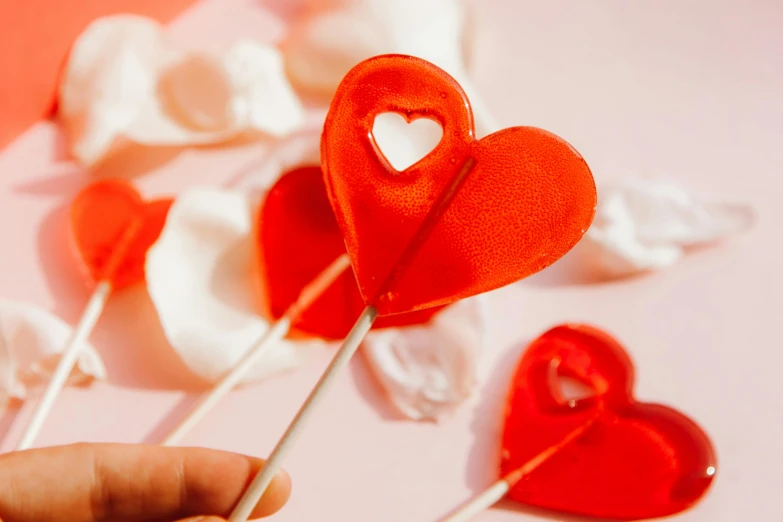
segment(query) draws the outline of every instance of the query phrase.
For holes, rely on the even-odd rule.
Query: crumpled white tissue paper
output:
[[[424,421],[435,421],[450,414],[468,399],[475,390],[479,354],[483,346],[485,323],[485,296],[477,296],[456,302],[438,313],[427,324],[370,331],[362,346],[362,352],[371,370],[395,407],[409,419]]]
[[[274,48],[251,41],[240,41],[223,52],[195,52],[179,49],[167,36],[162,25],[150,18],[123,14],[98,19],[89,25],[74,44],[61,79],[59,94],[59,114],[69,134],[71,152],[80,163],[89,166],[96,164],[126,141],[148,146],[183,146],[222,142],[244,134],[261,133],[276,137],[285,136],[304,124],[304,109],[287,81],[281,54]]]
[[[673,265],[684,256],[689,248],[708,244],[749,229],[755,220],[752,207],[743,204],[704,200],[693,195],[674,183],[655,179],[637,178],[624,180],[599,187],[596,217],[584,237],[583,253],[592,257],[594,263],[607,274],[619,277],[641,272],[660,269]]]
[[[0,300],[0,412],[11,399],[23,400],[44,387],[51,376],[62,352],[72,333],[72,328],[58,317],[38,307],[28,304],[6,300]],[[67,381],[68,385],[84,384],[96,379],[105,379],[106,371],[100,357],[92,346],[88,344],[77,359],[77,363]]]
[[[470,51],[469,14],[465,0],[310,0],[304,14],[293,23],[288,36],[281,48],[285,58],[286,70],[292,81],[298,87],[331,96],[346,73],[359,62],[376,55],[395,53],[411,55],[430,61],[447,72],[457,80],[468,95],[473,109],[478,137],[482,137],[500,129],[473,86],[468,74],[466,62]]]
[[[193,372],[210,381],[217,381],[238,363],[246,352],[271,325],[263,315],[261,280],[257,277],[254,225],[256,211],[261,198],[245,192],[214,189],[192,189],[178,196],[169,212],[166,224],[159,239],[148,252],[145,269],[148,289],[169,343]],[[305,362],[314,351],[326,347],[326,342],[314,340],[299,341],[283,340],[272,347],[245,375],[243,382],[259,380],[296,367]]]

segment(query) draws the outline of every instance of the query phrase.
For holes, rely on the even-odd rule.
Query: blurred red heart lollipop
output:
[[[443,304],[509,284],[547,267],[573,247],[590,225],[596,207],[596,189],[588,165],[568,143],[546,131],[527,127],[507,128],[476,141],[469,102],[459,85],[443,71],[422,59],[388,54],[366,60],[351,70],[340,85],[327,116],[322,139],[322,161],[328,190],[364,299],[382,315],[410,311]],[[371,133],[376,116],[386,112],[397,112],[409,121],[419,118],[431,118],[443,127],[443,138],[430,154],[403,172],[395,171],[381,153]],[[425,221],[435,219],[430,233],[394,281],[388,280]],[[438,217],[429,214],[438,199],[453,191],[452,200]],[[468,159],[476,163],[471,172],[456,180]]]
[[[71,224],[72,236],[81,259],[91,279],[96,282],[109,281],[115,290],[144,280],[145,254],[159,236],[165,223],[166,215],[173,201],[169,198],[146,202],[130,182],[118,179],[108,179],[93,183],[79,193],[71,205]]]
[[[146,253],[159,236],[172,201],[168,199],[145,202],[129,182],[117,179],[107,179],[93,183],[78,193],[71,206],[71,233],[79,255],[89,276],[96,286],[43,394],[15,449],[23,450],[31,447],[58,395],[70,374],[84,344],[99,318],[112,291],[143,281]]]
[[[667,406],[637,402],[633,396],[634,374],[632,363],[620,344],[606,333],[587,325],[564,325],[550,330],[534,341],[521,358],[512,381],[506,408],[500,468],[501,480],[495,487],[495,499],[485,498],[485,508],[504,496],[524,504],[557,511],[616,520],[637,520],[667,516],[688,508],[702,497],[712,482],[716,469],[716,458],[710,439],[692,420]],[[563,378],[573,379],[591,389],[593,395],[570,400],[562,394],[559,380]],[[447,522],[467,521],[462,512],[453,515]]]
[[[507,128],[476,141],[470,106],[464,91],[449,75],[431,63],[410,56],[388,55],[363,60],[348,73],[338,88],[327,115],[321,141],[321,159],[327,191],[348,252],[365,306],[333,360],[229,518],[230,522],[246,522],[324,391],[351,358],[378,315],[400,314],[442,305],[512,283],[550,265],[575,245],[590,225],[596,207],[596,190],[590,170],[580,155],[563,140],[543,130],[524,127]],[[432,152],[403,172],[395,171],[379,150],[372,135],[375,117],[387,111],[401,114],[409,121],[423,117],[434,119],[443,128],[443,138]]]
[[[306,166],[284,173],[267,194],[260,215],[259,231],[262,261],[271,313],[276,318],[282,317],[299,296],[305,286],[311,282],[333,261],[346,252],[343,239],[327,196],[320,166]],[[307,309],[302,311],[295,324],[302,331],[329,339],[343,339],[365,306],[349,266]],[[424,323],[443,307],[434,307],[420,311],[379,318],[372,327],[379,328]]]

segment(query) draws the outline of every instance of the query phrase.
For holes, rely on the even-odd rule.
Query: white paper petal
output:
[[[58,317],[38,307],[28,304],[5,300],[0,300],[0,409],[10,399],[24,399],[32,393],[39,391],[49,379],[72,332],[72,328]],[[92,346],[88,344],[77,359],[77,363],[66,384],[73,385],[82,384],[94,379],[105,379],[106,372],[100,357]]]
[[[285,136],[301,127],[304,122],[304,110],[298,98],[288,83],[281,54],[274,48],[260,45],[251,41],[246,41],[235,44],[225,56],[225,67],[236,92],[235,101],[237,105],[235,113],[247,116],[247,121],[243,123],[250,128],[260,130],[277,137]]]
[[[583,252],[591,256],[600,268],[611,275],[622,276],[644,271],[664,268],[675,263],[684,256],[688,248],[713,242],[748,229],[754,223],[754,212],[750,206],[739,204],[703,200],[670,182],[648,179],[632,179],[602,186],[599,191],[598,204],[595,220],[585,236]]]
[[[451,413],[470,397],[476,386],[478,354],[483,344],[485,328],[484,296],[476,296],[456,303],[439,312],[428,324],[370,331],[362,346],[363,353],[371,370],[392,402],[401,413],[410,419],[424,421],[435,421]]]
[[[302,88],[331,95],[347,72],[355,65],[363,60],[380,54],[397,53],[420,57],[433,63],[448,72],[459,82],[470,98],[474,111],[478,136],[482,137],[499,129],[498,125],[487,111],[469,79],[463,53],[466,43],[466,20],[468,15],[464,0],[368,0],[359,2],[354,0],[310,0],[308,8],[303,16],[294,23],[283,49],[288,73],[294,83]]]
[[[269,323],[262,315],[260,279],[257,275],[253,227],[255,212],[260,198],[242,192],[207,189],[193,189],[178,197],[169,212],[166,224],[158,241],[148,253],[146,268],[148,289],[158,313],[167,339],[193,372],[209,380],[216,380],[233,367],[253,344],[269,327]],[[283,341],[276,344],[245,376],[244,382],[262,379],[303,364],[314,351],[325,346],[322,341]]]
[[[166,37],[163,26],[152,19],[133,15],[117,15],[98,19],[88,26],[75,42],[62,77],[59,96],[59,114],[69,133],[73,155],[84,165],[96,164],[124,139],[144,145],[179,146],[221,142],[252,131],[281,137],[304,124],[304,110],[285,77],[282,58],[276,49],[248,41],[239,42],[223,53],[186,53]]]

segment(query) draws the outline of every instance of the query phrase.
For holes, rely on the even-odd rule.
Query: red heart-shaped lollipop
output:
[[[345,253],[345,244],[327,196],[320,165],[302,167],[283,174],[267,194],[260,215],[259,234],[260,238],[262,267],[265,277],[271,314],[276,318],[281,317],[296,300],[303,288],[339,256]],[[316,301],[302,313],[295,324],[299,330],[330,339],[340,339],[346,336],[364,307],[353,272],[349,269],[327,288]],[[425,322],[442,308],[431,308],[421,311],[380,318],[374,323],[373,328],[400,326]]]
[[[115,290],[144,280],[145,254],[159,236],[165,223],[166,216],[173,199],[163,199],[145,202],[128,180],[108,179],[93,183],[81,191],[74,200],[71,207],[71,226],[72,236],[79,254],[92,281],[109,281]]]
[[[365,60],[349,72],[339,86],[327,116],[322,137],[322,165],[329,194],[365,302],[375,307],[381,315],[405,312],[443,304],[509,284],[545,268],[572,248],[591,224],[596,204],[596,189],[588,165],[568,143],[546,131],[527,127],[508,128],[476,141],[473,120],[468,98],[454,79],[429,62],[409,56],[387,55]],[[396,112],[411,121],[421,117],[434,119],[444,129],[441,141],[428,156],[402,172],[395,171],[379,150],[371,133],[375,117],[384,112]],[[437,201],[456,191],[454,196],[412,258],[398,263]],[[397,279],[390,279],[391,271],[404,270]],[[472,170],[462,178],[471,164]]]
[[[687,508],[703,495],[714,478],[716,459],[713,448],[706,434],[689,418],[666,406],[637,402],[633,396],[634,373],[631,361],[617,341],[602,331],[582,324],[553,328],[533,342],[523,356],[516,370],[506,408],[501,473],[506,476],[580,429],[585,430],[565,444],[513,486],[506,497],[526,504],[559,511],[611,519],[634,520],[666,516]],[[572,378],[592,388],[595,394],[587,398],[568,400],[561,396],[558,377]]]

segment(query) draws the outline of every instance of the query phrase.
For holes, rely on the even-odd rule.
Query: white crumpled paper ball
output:
[[[478,137],[482,137],[500,129],[470,80],[467,66],[472,40],[471,17],[466,0],[310,0],[303,14],[293,22],[288,36],[281,46],[288,75],[297,87],[331,97],[345,74],[358,63],[371,57],[384,54],[404,54],[418,57],[433,63],[454,77],[467,93],[473,109]]]
[[[610,276],[620,277],[647,271],[663,269],[676,263],[693,247],[709,244],[749,229],[755,220],[752,207],[742,204],[708,200],[697,197],[672,182],[641,178],[632,178],[599,186],[598,205],[595,218],[579,246],[581,254],[589,258],[595,266]]]
[[[116,15],[97,19],[78,37],[68,58],[60,84],[58,113],[68,133],[70,150],[78,161],[87,166],[95,165],[126,141],[146,146],[184,146],[223,142],[244,134],[260,133],[276,137],[285,136],[304,124],[304,109],[288,82],[284,72],[282,57],[275,48],[250,41],[242,41],[221,52],[185,52],[168,38],[162,25],[149,18],[133,15]]]

